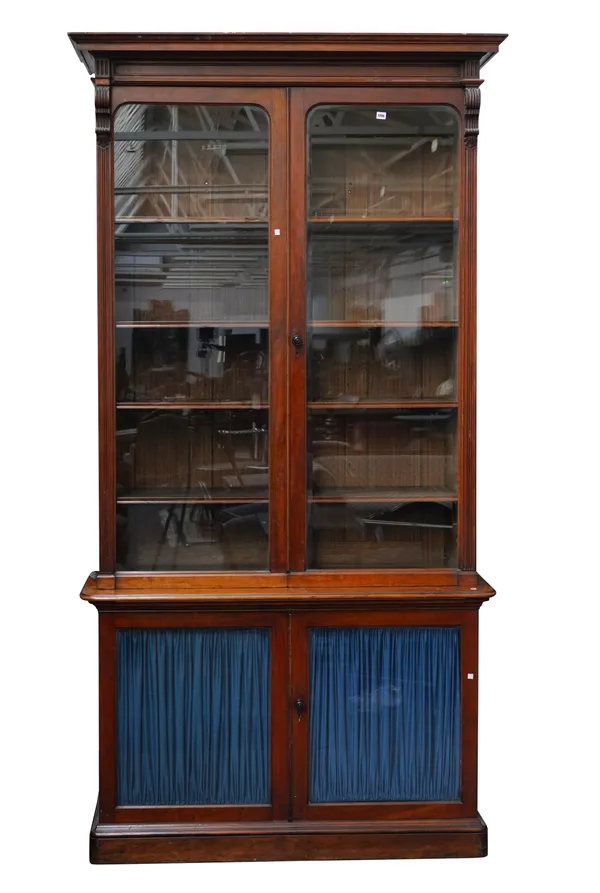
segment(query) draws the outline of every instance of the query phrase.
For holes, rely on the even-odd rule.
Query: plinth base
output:
[[[90,835],[90,862],[97,864],[193,862],[337,860],[415,858],[459,858],[482,857],[487,855],[487,827],[480,816],[472,819],[410,820],[391,822],[286,822],[198,824],[99,824],[95,816]]]

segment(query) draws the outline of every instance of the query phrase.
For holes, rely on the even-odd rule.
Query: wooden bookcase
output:
[[[480,856],[487,853],[487,829],[477,811],[477,611],[495,592],[475,571],[476,162],[482,66],[496,53],[504,35],[82,34],[69,35],[95,86],[97,155],[100,507],[99,565],[81,592],[99,611],[100,649],[99,801],[91,832],[92,862],[131,862]]]

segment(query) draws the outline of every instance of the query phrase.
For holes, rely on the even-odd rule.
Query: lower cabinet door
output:
[[[286,735],[282,718],[287,706],[287,625],[285,616],[205,615],[113,615],[114,714],[113,757],[102,773],[105,784],[115,783],[109,797],[115,808],[115,821],[257,820],[287,817],[287,802],[277,803],[277,791],[286,798]]]
[[[101,823],[154,823],[475,817],[476,813],[477,685],[477,611],[355,611],[212,613],[107,612],[100,615],[100,776],[99,817]]]
[[[475,813],[476,733],[476,676],[477,618],[475,613],[428,611],[421,612],[314,614],[293,618],[294,766],[294,815],[303,819],[427,817],[462,816]]]

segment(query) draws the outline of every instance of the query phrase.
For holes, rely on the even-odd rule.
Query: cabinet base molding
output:
[[[472,819],[408,820],[393,822],[297,822],[196,824],[192,823],[148,824],[99,824],[95,817],[90,836],[90,861],[95,864],[202,862],[336,860],[416,858],[463,858],[487,856],[487,827],[479,815]]]

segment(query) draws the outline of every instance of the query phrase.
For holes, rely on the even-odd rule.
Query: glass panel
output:
[[[268,118],[263,110],[251,106],[167,105],[134,104],[120,107],[115,116],[115,210],[117,219],[146,218],[266,219],[268,214]]]
[[[134,104],[120,107],[115,115],[115,239],[118,567],[122,570],[193,570],[268,569],[269,292],[268,245],[268,117],[261,108],[244,106]]]
[[[310,167],[309,196],[309,217],[335,217],[452,217],[455,213],[457,198],[457,157],[458,115],[449,107],[320,106],[309,114]]]
[[[132,224],[118,234],[116,245],[116,310],[118,323],[146,323],[167,322],[190,326],[224,321],[266,323],[268,319],[268,259],[266,231],[263,225],[219,226],[204,224],[179,224],[177,234],[164,224]]]
[[[266,629],[132,629],[119,631],[117,641],[117,804],[134,806],[225,804],[267,804],[270,800],[270,632]]]
[[[308,567],[362,567],[451,566],[455,560],[456,442],[458,311],[457,287],[458,115],[447,107],[320,106],[308,116],[307,326],[308,474]]]
[[[315,324],[330,321],[364,322],[371,321],[389,326],[396,322],[418,325],[435,322],[455,322],[457,318],[456,289],[454,278],[454,223],[426,225],[418,220],[407,223],[347,222],[341,219],[330,223],[316,222],[310,225],[309,256],[310,288],[309,319]]]
[[[308,552],[308,565],[312,568],[390,568],[455,567],[456,507],[453,501],[425,502],[411,502],[410,498],[382,501],[365,499],[357,500],[349,495],[334,502],[328,499],[309,503],[308,520],[309,531]]]
[[[310,802],[452,801],[460,798],[460,630],[456,628],[317,628],[310,630],[309,792]]]
[[[188,502],[170,501],[166,498],[154,503],[119,503],[117,509],[117,570],[137,571],[198,570],[222,571],[227,570],[258,570],[268,568],[268,501],[227,502],[221,501]]]
[[[116,349],[117,353],[117,399],[118,403],[209,402],[235,402],[259,406],[268,402],[268,329],[248,326],[224,327],[171,327],[163,325],[150,327],[117,327]]]
[[[167,408],[151,410],[119,410],[117,414],[117,498],[120,503],[146,502],[151,499],[185,499],[199,501],[266,501],[268,497],[268,415],[266,411],[179,411]]]
[[[445,404],[456,400],[456,352],[457,336],[455,328],[366,326],[335,327],[315,326],[309,330],[308,403],[342,404],[389,403],[393,406],[412,403]]]
[[[456,499],[456,410],[446,409],[422,410],[315,410],[310,416],[308,467],[309,495],[313,502],[321,501],[372,500],[396,501],[402,496],[406,497]]]

